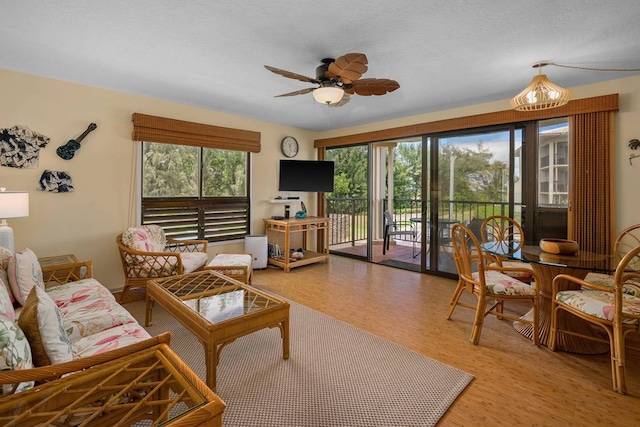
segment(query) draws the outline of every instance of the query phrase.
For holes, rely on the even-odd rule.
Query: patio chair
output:
[[[392,215],[389,211],[385,211],[383,215],[384,215],[383,242],[383,254],[386,254],[386,252],[389,248],[390,244],[390,240],[392,236],[410,236],[413,243],[416,239],[416,234],[415,230],[411,224],[409,229],[398,229],[397,225],[394,221]]]
[[[475,345],[478,344],[486,315],[491,314],[495,315],[500,319],[506,319],[531,324],[533,331],[533,339],[535,346],[539,345],[538,320],[538,292],[536,283],[528,284],[506,274],[508,272],[527,271],[523,269],[503,267],[493,262],[494,258],[481,249],[480,243],[472,231],[466,226],[460,223],[454,225],[452,229],[452,236],[454,252],[454,258],[458,272],[459,282],[450,301],[450,307],[446,319],[450,319],[457,305],[476,310],[470,341]],[[505,313],[503,308],[506,301],[526,301],[531,302],[533,309],[533,319],[529,320]],[[477,304],[473,305],[461,302],[460,297],[463,291],[471,292],[477,299]]]

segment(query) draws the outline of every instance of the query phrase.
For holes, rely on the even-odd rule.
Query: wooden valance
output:
[[[335,147],[363,144],[371,142],[384,141],[431,134],[441,132],[456,131],[475,128],[536,120],[540,120],[601,111],[617,111],[619,107],[619,94],[611,94],[596,97],[573,100],[564,106],[552,109],[529,112],[520,112],[512,110],[501,111],[415,124],[406,126],[316,140],[314,142],[314,148]]]
[[[133,127],[132,140],[186,145],[258,153],[261,149],[261,133],[257,132],[216,126],[136,113],[132,114]]]

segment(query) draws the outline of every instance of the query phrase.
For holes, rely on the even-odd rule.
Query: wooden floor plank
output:
[[[640,351],[628,350],[627,396],[618,395],[612,389],[609,354],[587,356],[551,351],[545,347],[537,347],[513,329],[511,323],[489,316],[486,320],[479,345],[474,347],[469,341],[473,316],[473,310],[458,307],[449,321],[445,320],[449,299],[455,286],[455,281],[332,255],[329,263],[304,266],[287,273],[275,268],[254,271],[253,284],[336,318],[432,358],[470,373],[476,377],[441,420],[441,426],[467,425],[588,426],[600,425],[635,426],[640,418]],[[512,304],[511,312],[521,314],[527,310],[527,306]],[[640,347],[638,336],[631,338],[634,347]],[[465,301],[474,302],[472,297],[465,295]]]

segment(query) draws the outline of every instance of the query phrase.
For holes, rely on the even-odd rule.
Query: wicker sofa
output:
[[[26,249],[13,255],[0,253],[0,384],[0,395],[12,394],[28,389],[36,383],[51,379],[126,355],[157,344],[169,338],[152,337],[141,327],[133,316],[118,303],[110,291],[93,278],[92,262],[82,262],[49,268],[44,276],[33,251]]]

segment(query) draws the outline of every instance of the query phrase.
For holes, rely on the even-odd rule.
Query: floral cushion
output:
[[[14,254],[8,249],[2,246],[0,246],[0,268],[1,268],[6,270],[8,266],[8,262],[10,257]]]
[[[207,253],[203,252],[183,252],[180,254],[183,266],[184,274],[190,273],[195,271],[201,268],[206,265],[208,258]]]
[[[615,276],[601,273],[589,272],[584,280],[590,283],[596,284],[601,286],[614,287],[614,277]],[[634,296],[640,297],[640,281],[635,279],[631,279],[623,284],[623,293]]]
[[[606,320],[612,321],[615,315],[614,304],[614,293],[602,291],[584,290],[568,290],[559,292],[555,295],[557,300],[582,312]],[[640,316],[640,298],[631,295],[623,294],[623,302],[622,312],[636,316]],[[638,319],[623,318],[623,323],[627,324],[638,325]]]
[[[0,280],[4,286],[11,302],[12,304],[15,302],[15,298],[12,291],[9,281],[8,276],[8,274],[5,267],[0,266]],[[7,261],[7,268],[8,266],[8,259]]]
[[[522,268],[526,269],[531,270],[533,269],[532,264],[528,263],[516,261],[502,261],[502,266],[506,268]],[[509,271],[504,273],[511,277],[523,279],[529,279],[533,278],[532,272],[516,271]]]
[[[122,235],[122,243],[126,246],[132,249],[144,252],[161,252],[165,250],[166,242],[166,237],[164,231],[160,226],[152,224],[144,226],[128,228]]]
[[[0,316],[4,316],[10,320],[15,320],[15,311],[13,305],[13,300],[10,296],[10,291],[9,287],[5,284],[5,280],[7,280],[6,274],[1,274],[5,271],[0,268]]]
[[[0,370],[28,369],[33,368],[32,358],[30,345],[23,332],[14,321],[0,315]],[[32,382],[24,382],[18,385],[17,391],[22,391],[33,387],[34,383]],[[11,384],[5,384],[0,391],[0,396],[11,393]]]
[[[40,265],[34,252],[27,247],[23,250],[15,253],[9,260],[7,272],[13,295],[18,303],[22,305],[28,296],[30,291],[34,286],[38,286],[44,290],[44,285],[42,271]]]
[[[206,268],[210,269],[244,282],[249,282],[252,270],[252,265],[253,257],[249,254],[218,254],[207,264]]]
[[[62,363],[73,360],[70,341],[64,326],[61,312],[46,291],[34,285],[26,301],[18,319],[18,324],[27,337],[31,347],[34,364],[38,366],[44,366],[52,364]]]
[[[129,345],[151,337],[138,323],[130,323],[112,328],[103,331],[80,339],[76,342],[72,344],[73,351],[75,359],[102,353]]]
[[[47,291],[61,312],[63,317],[64,327],[72,344],[82,338],[113,327],[130,323],[136,323],[135,319],[128,311],[118,304],[112,293],[93,278],[88,278],[54,287]]]
[[[87,300],[68,305],[61,309],[65,328],[72,343],[80,339],[120,325],[132,323],[138,323],[135,319],[127,310],[111,299],[100,298]],[[99,312],[99,316],[95,315]]]
[[[110,299],[116,301],[112,293],[95,279],[91,278],[87,278],[49,288],[47,292],[55,302],[57,306],[61,309],[82,301],[100,299]]]
[[[536,291],[534,287],[528,284],[495,270],[487,270],[485,273],[485,281],[487,289],[487,293],[499,295],[509,295],[532,296],[536,295]],[[475,280],[479,280],[479,276],[477,272],[472,275]]]

